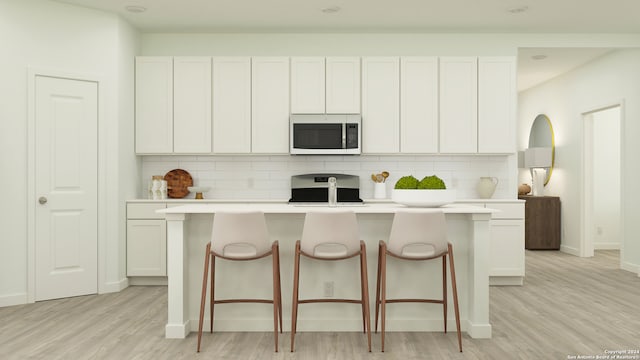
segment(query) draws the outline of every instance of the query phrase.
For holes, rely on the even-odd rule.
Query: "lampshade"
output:
[[[524,162],[526,168],[547,168],[551,167],[552,163],[552,148],[548,147],[533,147],[525,150],[525,157]]]

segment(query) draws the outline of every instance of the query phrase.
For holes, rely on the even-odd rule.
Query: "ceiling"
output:
[[[423,32],[446,33],[640,33],[640,1],[632,0],[459,0],[252,0],[53,0],[60,2],[117,13],[142,32],[359,32]],[[604,54],[612,49],[538,49],[520,49],[518,68],[518,89],[523,90],[547,80]],[[144,12],[134,12],[127,10],[128,5],[141,8]],[[547,56],[544,60],[533,60],[530,56],[543,54]]]

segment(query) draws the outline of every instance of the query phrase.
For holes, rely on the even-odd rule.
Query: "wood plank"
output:
[[[619,256],[617,250],[601,250],[592,258],[580,258],[554,251],[526,251],[527,276],[523,287],[492,287],[490,304],[493,338],[489,340],[474,340],[463,334],[463,354],[457,352],[456,333],[387,332],[385,353],[380,353],[380,336],[373,333],[373,353],[366,352],[366,338],[363,333],[303,332],[296,334],[296,353],[289,353],[289,336],[280,336],[280,353],[273,353],[273,336],[271,332],[239,333],[204,333],[201,357],[221,359],[390,359],[566,359],[568,355],[602,355],[604,350],[637,349],[640,330],[640,280],[634,273],[619,270]],[[0,308],[0,359],[73,359],[80,358],[103,359],[181,359],[196,357],[196,333],[192,333],[184,340],[164,339],[167,310],[166,287],[132,286],[118,293],[86,296]],[[284,314],[284,322],[289,321],[290,314]]]

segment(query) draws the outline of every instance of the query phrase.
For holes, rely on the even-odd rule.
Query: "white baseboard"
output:
[[[561,251],[568,254],[580,257],[580,253],[579,249],[572,247],[567,246],[565,245],[561,245],[560,251]]]
[[[129,285],[134,286],[168,286],[168,277],[129,277]]]
[[[362,319],[348,319],[337,318],[333,319],[298,319],[297,332],[304,332],[311,331],[316,332],[362,332],[363,328]],[[240,331],[253,332],[266,332],[273,331],[273,318],[259,319],[237,320],[231,319],[215,319],[214,324],[214,331],[229,332],[236,332]],[[386,324],[386,331],[394,332],[399,331],[411,331],[420,332],[424,331],[435,332],[439,332],[443,331],[443,319],[387,319]],[[455,331],[456,328],[455,319],[452,315],[447,322],[448,331]],[[290,332],[291,319],[283,317],[283,331]],[[194,332],[198,331],[198,319],[193,319],[188,322],[191,324],[190,330]],[[461,330],[465,331],[469,330],[469,324],[468,320],[461,319]],[[203,324],[203,329],[210,329],[210,323],[206,315]],[[371,325],[374,326],[373,319]]]
[[[625,261],[621,262],[621,269],[624,270],[635,273],[637,273],[640,278],[640,265],[631,263],[629,262],[623,262]]]
[[[594,243],[594,250],[619,250],[621,246],[620,243],[612,243],[602,242],[600,243]]]
[[[123,290],[129,286],[129,282],[127,277],[115,282],[110,282],[106,283],[101,293],[108,293],[119,292]]]
[[[522,276],[490,276],[489,283],[490,286],[522,286],[524,277]]]
[[[4,307],[11,306],[26,304],[28,303],[27,298],[27,294],[25,293],[18,293],[16,294],[6,295],[0,296],[0,307]]]

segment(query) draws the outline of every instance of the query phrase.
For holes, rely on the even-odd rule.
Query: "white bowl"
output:
[[[392,200],[397,203],[411,207],[437,207],[452,203],[456,200],[456,189],[439,189],[435,190],[425,189],[392,189]]]

